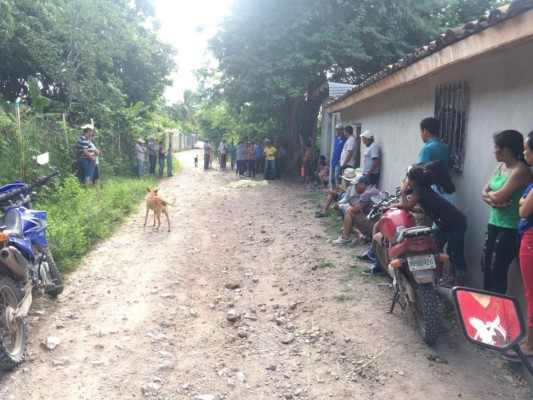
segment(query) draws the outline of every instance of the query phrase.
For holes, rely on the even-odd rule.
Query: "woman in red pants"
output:
[[[533,360],[533,181],[526,189],[519,203],[519,213],[521,218],[518,229],[518,240],[520,240],[520,247],[519,254],[520,266],[524,284],[528,308],[527,313],[527,336],[520,344],[521,349],[528,358]],[[529,165],[533,165],[533,130],[524,141],[524,154],[526,161]]]

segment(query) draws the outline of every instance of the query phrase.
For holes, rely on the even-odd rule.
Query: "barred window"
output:
[[[466,130],[467,113],[469,102],[469,87],[467,82],[460,82],[452,85],[445,85],[437,86],[435,97],[435,109],[434,116],[439,120],[440,126],[440,138],[449,145],[450,151],[450,165],[452,169],[457,172],[462,172],[464,165]]]

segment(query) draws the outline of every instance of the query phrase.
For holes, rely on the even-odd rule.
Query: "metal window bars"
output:
[[[436,87],[434,116],[439,120],[440,126],[440,136],[443,142],[447,143],[450,149],[450,163],[451,169],[457,172],[462,172],[464,165],[467,114],[469,103],[469,85],[464,81],[450,85],[442,85]]]

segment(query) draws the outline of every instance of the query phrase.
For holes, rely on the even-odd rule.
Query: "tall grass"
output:
[[[124,220],[131,212],[135,211],[146,194],[146,188],[156,186],[156,180],[149,177],[145,179],[115,178],[104,180],[102,188],[85,190],[75,176],[69,176],[56,184],[50,192],[39,197],[34,206],[48,212],[48,237],[56,263],[61,271],[68,272],[75,269],[81,259],[95,243],[112,235]]]

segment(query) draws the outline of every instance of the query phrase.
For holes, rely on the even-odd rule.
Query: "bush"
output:
[[[43,192],[35,204],[36,208],[48,211],[48,237],[56,263],[61,271],[66,272],[74,270],[81,259],[95,243],[112,235],[129,213],[136,210],[146,193],[146,188],[155,186],[155,180],[149,178],[141,180],[137,179],[122,178],[106,179],[101,189],[93,189],[85,190],[80,184],[78,179],[71,175],[56,184],[55,189],[47,193]]]

